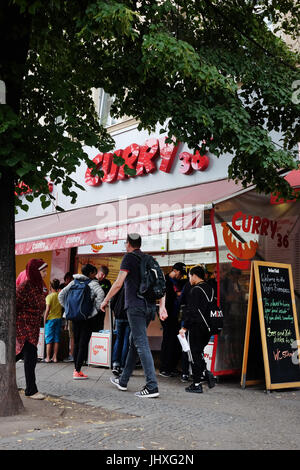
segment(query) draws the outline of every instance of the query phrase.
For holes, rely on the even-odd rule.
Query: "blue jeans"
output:
[[[124,368],[126,361],[128,351],[129,347],[129,339],[130,329],[129,325],[128,320],[122,319],[116,319],[116,325],[117,335],[113,350],[113,356],[112,360],[114,366],[119,366],[122,368]]]
[[[154,390],[158,387],[152,354],[150,348],[147,335],[147,328],[151,320],[153,320],[155,316],[155,305],[144,309],[137,307],[132,307],[127,309],[127,316],[131,331],[129,341],[129,349],[126,362],[125,367],[119,379],[119,384],[126,387],[134,369],[135,369],[137,359],[139,356],[143,368],[146,380],[146,385],[149,390]]]

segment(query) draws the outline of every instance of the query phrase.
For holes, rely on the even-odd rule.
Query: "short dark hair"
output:
[[[70,279],[73,280],[73,276],[71,272],[67,272],[64,276],[64,280],[65,282],[68,278],[72,278]]]
[[[59,290],[60,286],[60,281],[57,279],[53,279],[50,283],[51,287],[56,291]]]
[[[205,277],[205,271],[203,267],[199,266],[193,266],[189,272],[190,275],[194,275],[194,274],[201,279],[204,279]]]
[[[126,241],[132,246],[130,247],[136,248],[140,248],[142,243],[142,241],[141,236],[137,233],[132,233],[127,235],[127,239]]]
[[[100,270],[102,271],[105,276],[107,276],[109,272],[109,270],[107,266],[103,265],[101,265],[99,269]]]
[[[93,265],[89,264],[86,264],[82,266],[81,271],[84,276],[89,277],[89,275],[95,272],[97,272],[97,268]]]

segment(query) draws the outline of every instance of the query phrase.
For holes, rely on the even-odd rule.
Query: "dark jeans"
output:
[[[182,352],[181,365],[182,363],[182,374],[185,375],[189,375],[189,360],[188,353],[186,352]]]
[[[149,390],[153,390],[158,388],[155,370],[154,363],[147,336],[147,328],[151,320],[153,320],[155,316],[155,306],[146,308],[133,307],[127,309],[127,316],[130,327],[129,349],[126,362],[125,367],[119,379],[119,383],[123,386],[127,386],[129,380],[136,365],[137,358],[139,357],[143,368],[146,380],[146,385]]]
[[[178,321],[176,317],[169,316],[166,320],[160,322],[163,329],[163,338],[161,346],[160,361],[160,371],[172,372],[172,371],[176,370],[178,362],[181,356],[181,352],[182,350],[177,336],[179,332],[180,326]]]
[[[124,368],[126,361],[127,356],[129,347],[129,342],[130,328],[128,320],[122,319],[116,319],[116,323],[117,335],[113,350],[113,354],[112,361],[114,366],[119,366],[122,368]]]
[[[87,320],[73,321],[74,351],[73,353],[75,370],[80,373],[82,366],[88,355],[88,350],[89,342],[93,331],[98,331],[99,319],[98,315],[92,318]]]
[[[206,363],[204,357],[204,348],[208,343],[210,338],[210,334],[205,332],[197,326],[192,326],[188,333],[189,342],[191,351],[192,359],[192,364],[191,362],[193,377],[193,383],[200,383],[201,379],[206,368]]]
[[[23,359],[24,361],[24,368],[26,384],[25,395],[29,396],[33,395],[38,392],[36,384],[35,369],[37,361],[37,347],[26,340],[22,350],[16,357],[16,361]]]

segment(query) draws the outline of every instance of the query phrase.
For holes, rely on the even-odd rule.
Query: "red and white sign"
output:
[[[104,174],[102,177],[92,175],[93,168],[87,168],[85,175],[85,181],[87,185],[94,186],[100,186],[102,182],[111,183],[116,181],[152,173],[157,171],[156,158],[161,157],[159,171],[170,173],[178,148],[174,142],[170,143],[166,142],[166,136],[159,139],[153,138],[148,138],[142,146],[135,143],[131,144],[123,150],[119,149],[112,153],[100,153],[95,156],[92,161],[96,164],[98,170],[101,169]],[[187,152],[183,152],[178,156],[181,163],[179,171],[183,174],[191,174],[194,170],[199,171],[205,171],[209,164],[209,157],[206,155],[201,156],[197,150],[194,155]],[[113,160],[114,155],[124,158],[124,162],[122,166],[118,166]],[[135,170],[137,172],[132,176],[125,174],[125,166],[131,170]]]
[[[18,187],[19,191],[15,191],[15,195],[17,196],[21,196],[23,195],[32,193],[33,191],[29,186],[22,182],[21,182],[16,185],[16,190]],[[53,191],[53,182],[49,181],[48,184],[49,192],[52,193]]]
[[[92,333],[92,335],[89,343],[88,362],[89,365],[94,365],[106,367],[110,367],[111,343],[111,332],[102,333]]]
[[[214,340],[212,337],[209,342],[205,347],[203,352],[204,356],[204,361],[205,359],[207,369],[210,371],[212,370],[213,351],[214,345]]]

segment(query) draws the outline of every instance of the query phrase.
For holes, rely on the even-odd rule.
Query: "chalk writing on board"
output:
[[[284,284],[286,279],[282,276],[272,276],[272,273],[277,274],[279,274],[279,270],[270,268],[268,268],[268,272],[266,274],[265,272],[261,273],[261,282],[262,290],[263,290],[265,294],[270,294],[275,292],[278,294],[288,294],[290,293],[290,289],[282,286],[279,284]]]
[[[263,353],[263,361],[267,389],[288,388],[294,385],[300,387],[300,342],[298,332],[297,317],[295,311],[295,305],[291,265],[272,263],[271,267],[267,262],[254,261],[252,266],[250,284],[250,302],[248,310],[247,319],[251,321],[246,332],[246,339],[248,347],[244,355],[242,385],[261,378],[261,368],[259,360],[259,354]],[[259,320],[262,348],[260,350],[256,335],[257,329],[257,320]],[[250,376],[246,379],[246,371],[248,366]]]

